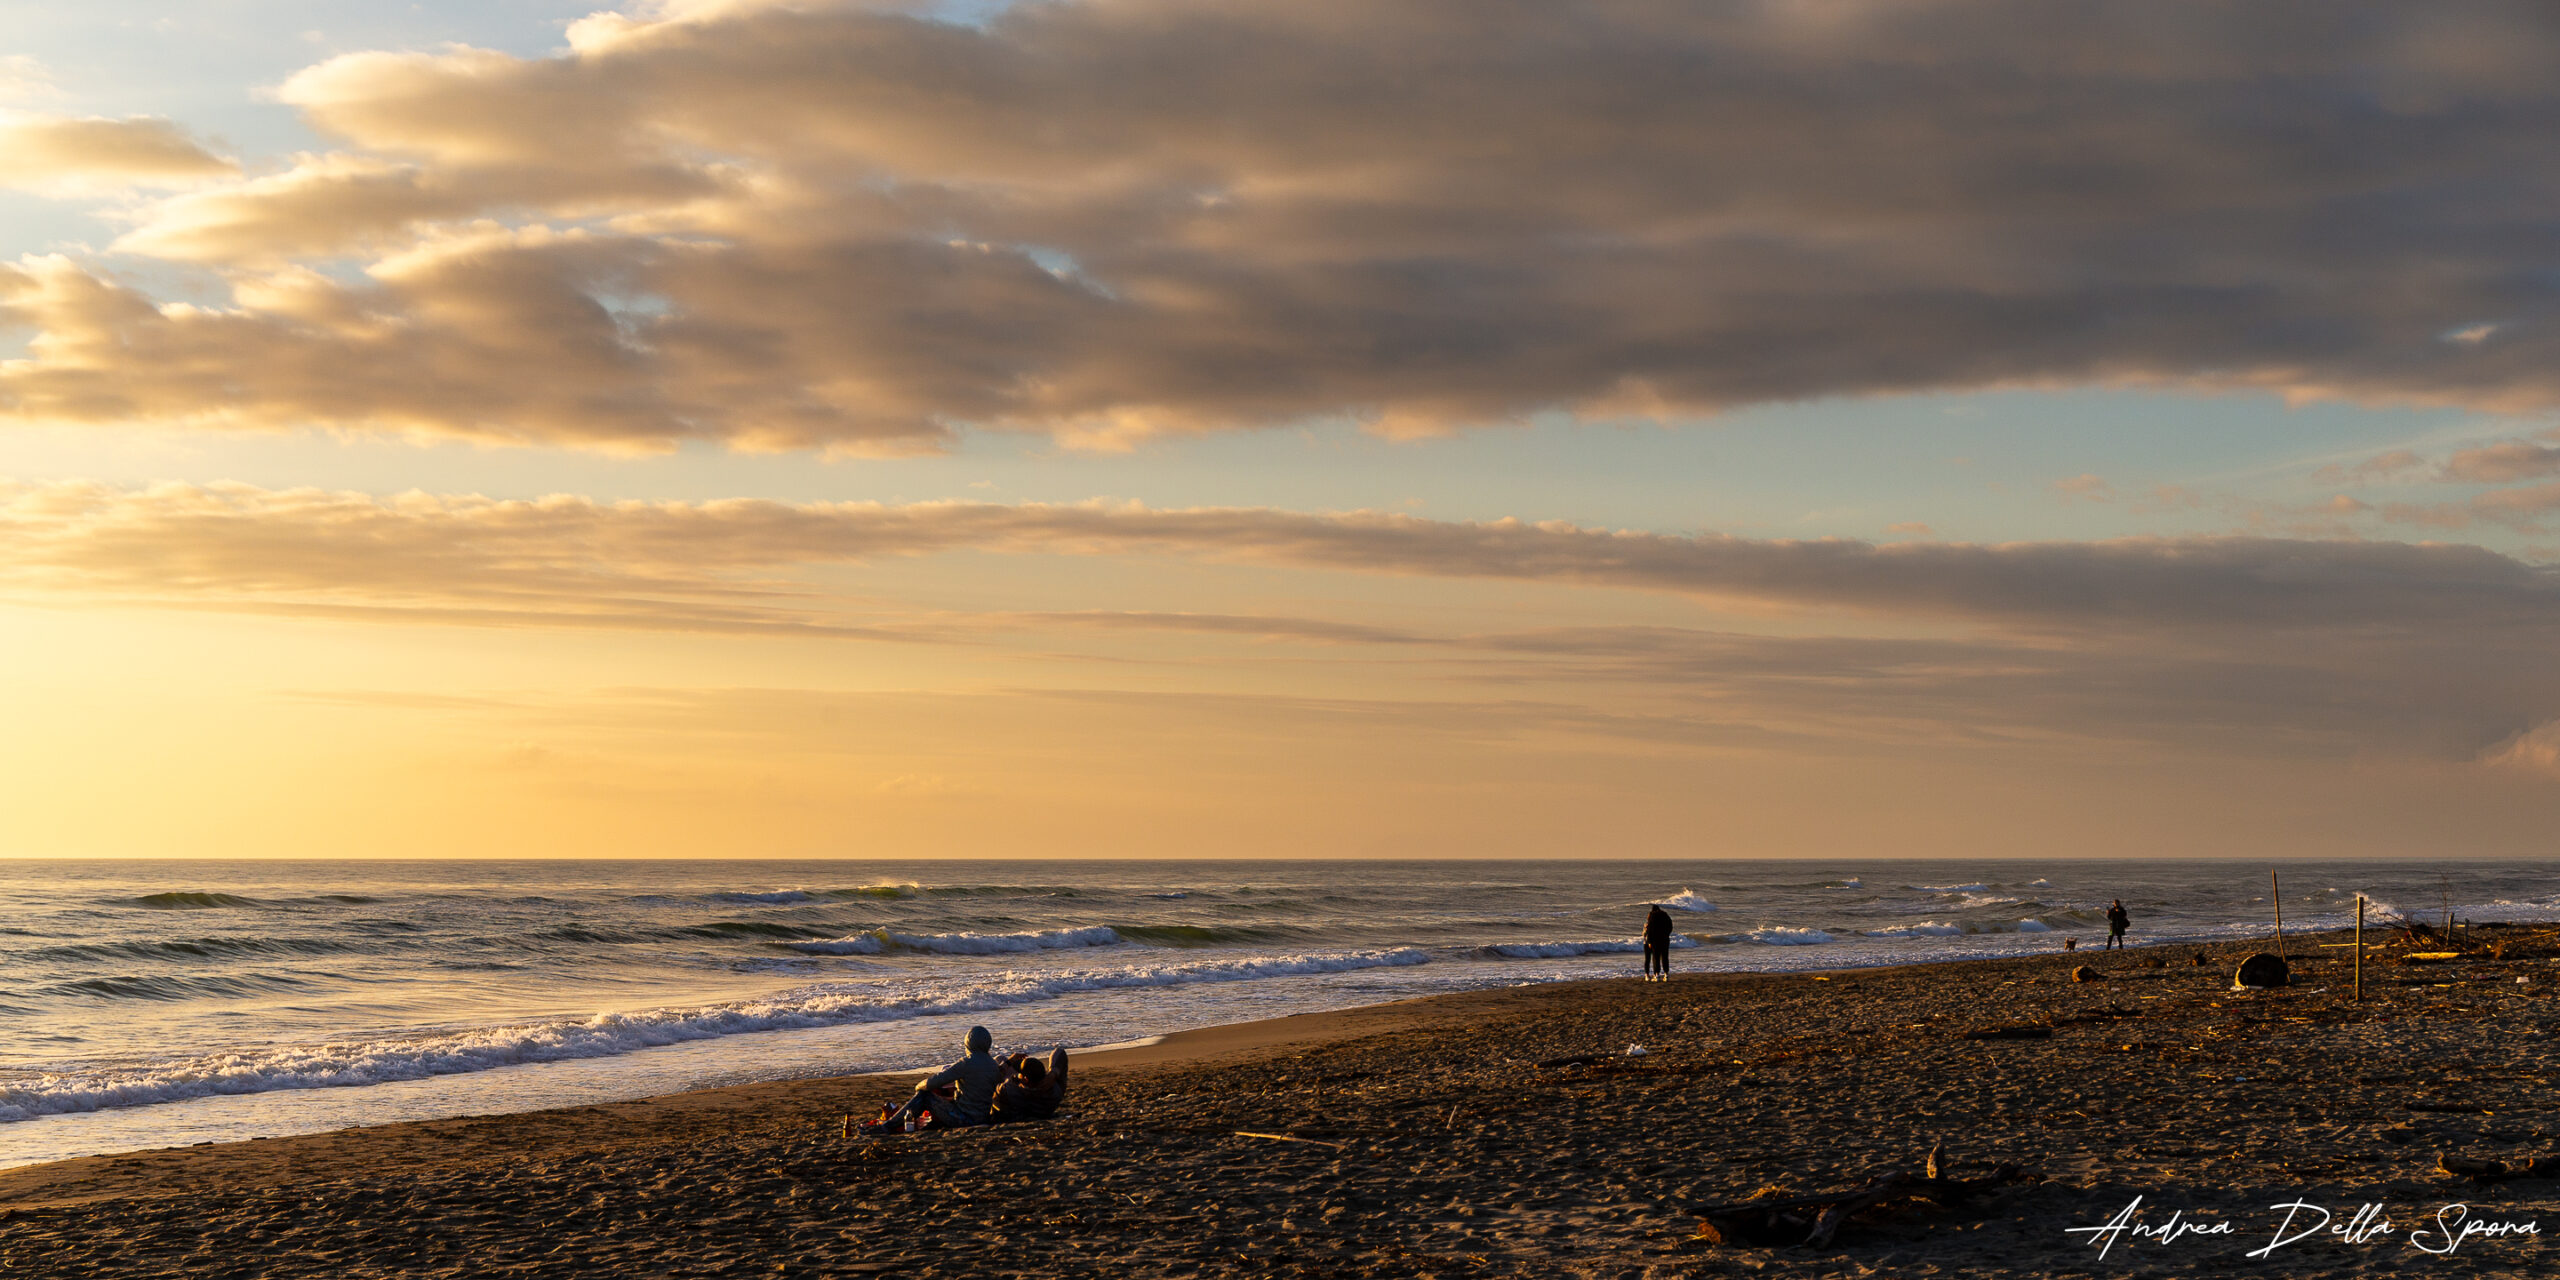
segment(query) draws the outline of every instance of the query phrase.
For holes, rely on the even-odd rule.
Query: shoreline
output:
[[[2348,1000],[2338,933],[2288,935],[2311,973],[2288,990],[2233,991],[2230,968],[2255,946],[2214,946],[2198,968],[2183,945],[1795,973],[1679,975],[1664,985],[1610,978],[1466,992],[1198,1029],[1078,1057],[1065,1118],[1049,1123],[847,1142],[838,1127],[907,1092],[906,1073],[767,1082],[568,1109],[390,1124],[296,1137],[81,1158],[0,1172],[0,1269],[29,1277],[193,1274],[636,1275],[1220,1275],[1245,1257],[1281,1276],[1842,1274],[2056,1275],[2097,1263],[2066,1229],[2103,1221],[2131,1199],[2241,1220],[2289,1197],[2415,1207],[2449,1198],[2560,1217],[2560,1182],[2472,1187],[2434,1172],[2438,1156],[2518,1159],[2560,1140],[2531,1119],[2560,1010],[2560,949],[2549,939],[2503,957],[2408,963],[2408,947],[2376,947],[2363,1004]],[[1866,1225],[1824,1248],[1764,1250],[1703,1241],[1693,1209],[1767,1189],[1820,1193],[1914,1161],[1940,1141],[1961,1171],[2014,1162],[2026,1179],[1968,1216]],[[2241,1274],[2387,1274],[2401,1255],[2345,1247],[2250,1263],[2235,1245],[2190,1241],[2147,1265],[2213,1261]],[[2544,1271],[2532,1241],[2469,1245],[2477,1275]]]
[[[1393,998],[1381,1002],[1142,1035],[1085,1050],[1068,1045],[1079,1064],[1091,1060],[1097,1067],[1151,1065],[1282,1042],[1271,1037],[1323,1039],[1351,1033],[1332,1029],[1336,1020],[1364,1013],[1524,989],[1614,983],[1626,974],[1548,980]],[[11,1174],[75,1161],[109,1159],[159,1153],[241,1148],[260,1143],[321,1139],[367,1130],[459,1120],[574,1112],[592,1108],[663,1102],[696,1094],[725,1094],[735,1090],[804,1086],[831,1080],[908,1077],[940,1066],[938,1059],[930,1065],[816,1076],[789,1076],[695,1089],[681,1089],[598,1102],[454,1114],[161,1147],[136,1147],[0,1167],[0,1189]],[[1680,978],[1777,978],[2005,963],[2066,954],[2057,949],[2007,955],[1984,955],[1805,968],[1691,970]],[[209,1100],[309,1093],[357,1093],[377,1085],[358,1085],[309,1090],[267,1090],[239,1095],[218,1094],[138,1107],[62,1113],[75,1116],[147,1111],[148,1107]],[[2126,948],[2130,951],[2238,946],[2229,939],[2164,939]],[[978,1015],[937,1015],[961,1027],[971,1020],[1002,1019],[1003,1009]],[[423,1084],[445,1079],[466,1080],[480,1073],[467,1072],[388,1082],[394,1084]],[[567,1059],[530,1065],[544,1067],[610,1062],[623,1055],[597,1059]]]
[[[1461,1017],[1480,1008],[1507,1008],[1519,992],[1610,988],[1628,980],[1625,974],[1448,992],[1148,1035],[1071,1052],[1077,1072],[1218,1063],[1232,1057],[1322,1044],[1366,1034],[1403,1029],[1444,1016]],[[328,1143],[350,1135],[461,1123],[575,1115],[613,1108],[686,1107],[688,1099],[742,1101],[848,1082],[905,1079],[936,1069],[928,1066],[746,1082],[579,1105],[395,1121],[299,1134],[108,1152],[0,1168],[0,1209],[14,1202],[17,1177],[62,1166],[184,1154],[207,1157],[274,1144]],[[1883,964],[1776,970],[1696,970],[1674,973],[1675,983],[1828,980],[1867,975],[1908,974],[1917,977],[1942,970],[2045,961],[2083,963],[2094,953],[2056,949],[2017,956],[1977,956]],[[2241,954],[2255,948],[2231,941],[2162,940],[2125,948],[2121,955],[2172,949],[2187,953],[2215,949]],[[962,1015],[948,1015],[954,1026],[967,1025]],[[2327,935],[2303,933],[2305,940]]]

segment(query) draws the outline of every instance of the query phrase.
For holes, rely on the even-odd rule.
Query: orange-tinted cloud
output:
[[[26,115],[0,117],[0,185],[46,191],[192,184],[238,172],[238,165],[205,149],[169,120],[144,117],[113,119]]]

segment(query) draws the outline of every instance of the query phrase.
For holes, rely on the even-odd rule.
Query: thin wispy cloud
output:
[[[771,607],[805,593],[789,576],[802,568],[963,551],[1074,556],[1167,555],[1361,573],[1549,583],[1672,593],[1747,606],[1983,621],[2035,627],[2542,626],[2560,622],[2560,573],[2472,546],[2225,537],[1995,544],[1756,539],[1593,529],[1562,522],[1439,521],[1392,513],[1304,513],[1262,508],[1157,509],[1131,503],[602,503],[568,495],[529,501],[173,485],[136,490],[70,483],[0,486],[0,541],[13,579],[80,591],[125,590],[170,596],[211,592],[351,594],[369,599],[596,602],[661,596]]]

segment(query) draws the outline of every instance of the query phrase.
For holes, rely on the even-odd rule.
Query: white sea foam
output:
[[[1863,931],[1865,936],[1876,938],[1900,938],[1923,937],[1960,936],[1972,932],[1960,924],[1944,922],[1923,922],[1918,924],[1890,927]]]
[[[898,1020],[990,1010],[1084,992],[1286,977],[1428,963],[1428,954],[1417,948],[1391,949],[1004,975],[932,990],[887,983],[824,984],[748,1001],[687,1008],[663,1008],[564,1020],[211,1055],[132,1069],[44,1075],[0,1084],[0,1123],[44,1115],[133,1107],[207,1096],[364,1085],[489,1070],[510,1065],[616,1056],[647,1048],[753,1032]]]
[[[816,896],[801,890],[778,890],[763,892],[726,892],[707,895],[709,900],[734,904],[769,904],[778,905],[808,903],[817,900]]]
[[[1476,949],[1480,955],[1506,959],[1544,959],[1563,958],[1592,954],[1640,953],[1643,945],[1640,939],[1490,944]],[[1699,945],[1696,939],[1675,933],[1668,942],[1673,949],[1693,948]]]
[[[2021,920],[2016,924],[2016,931],[2023,933],[2039,933],[2052,931],[2050,926],[2037,919],[2030,918]]]
[[[1862,879],[1858,877],[1851,877],[1828,887],[1839,889],[1858,889],[1864,887]]]
[[[1705,912],[1717,910],[1717,905],[1691,890],[1685,888],[1678,894],[1662,900],[1660,904],[1669,909],[1690,912]]]
[[[987,955],[1010,954],[1119,944],[1123,937],[1107,926],[1084,927],[1009,934],[960,933],[920,935],[880,929],[835,939],[814,939],[784,944],[807,954],[846,955],[874,955],[893,950],[955,955]]]
[[[1761,944],[1786,946],[1827,944],[1837,941],[1831,933],[1817,929],[1768,926],[1740,935],[1743,939]]]
[[[2045,878],[2039,878],[2030,882],[2028,887],[2035,888],[2047,888],[2052,887],[2051,882]]]
[[[1953,885],[1905,885],[1906,889],[1913,891],[1940,894],[1976,894],[1990,891],[1992,886],[1980,883]]]

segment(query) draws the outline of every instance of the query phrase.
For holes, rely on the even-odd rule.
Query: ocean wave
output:
[[[1659,904],[1668,909],[1689,912],[1705,912],[1717,910],[1717,905],[1691,890],[1685,888],[1678,894],[1662,900]]]
[[[1964,925],[1946,922],[1924,922],[1917,924],[1861,931],[1865,936],[1873,938],[1895,938],[1961,936],[1975,932]]]
[[[924,888],[917,881],[881,882],[868,885],[830,891],[830,896],[887,899],[903,899],[915,897]]]
[[[170,891],[127,898],[106,900],[105,905],[122,906],[164,910],[193,910],[250,907],[259,905],[255,899],[233,894],[204,891]]]
[[[681,936],[711,938],[758,938],[779,939],[800,937],[808,931],[805,927],[767,921],[717,921],[680,928],[674,931]]]
[[[1590,954],[1620,954],[1641,952],[1644,943],[1639,939],[1488,944],[1475,949],[1475,954],[1488,958],[1511,959],[1542,959],[1565,958]],[[1685,935],[1674,934],[1669,943],[1675,949],[1698,947],[1699,942]]]
[[[874,983],[813,986],[763,999],[689,1008],[664,1008],[567,1020],[212,1055],[128,1070],[61,1073],[0,1083],[0,1123],[44,1115],[133,1107],[210,1096],[363,1085],[482,1071],[519,1064],[616,1056],[659,1046],[747,1033],[982,1012],[1084,992],[1289,977],[1425,964],[1429,956],[1415,947],[1003,976],[946,990],[926,992]]]
[[[121,959],[173,960],[219,960],[262,955],[308,955],[335,954],[365,949],[357,945],[321,938],[237,936],[188,939],[134,940],[52,946],[21,953],[25,958],[50,961],[87,961]]]
[[[1190,947],[1279,940],[1297,934],[1299,930],[1284,927],[1237,925],[1124,925],[1110,927],[1124,940],[1163,946]]]
[[[1819,945],[1837,941],[1834,935],[1819,929],[1776,926],[1765,926],[1742,933],[1711,935],[1709,941],[1728,944],[1751,943],[1781,946]]]
[[[810,954],[843,955],[867,955],[898,950],[957,955],[986,955],[1020,953],[1118,944],[1124,940],[1118,932],[1106,925],[1008,934],[961,933],[920,935],[877,929],[837,939],[813,939],[787,943],[793,949]]]
[[[2018,921],[2015,927],[2015,931],[2023,933],[2032,933],[2051,932],[2051,926],[2038,919],[2029,918]]]
[[[1836,889],[1859,889],[1864,887],[1862,878],[1853,876],[1841,881],[1827,883],[1825,887]]]
[[[307,980],[289,975],[254,973],[214,976],[162,975],[98,975],[39,988],[35,994],[117,1000],[176,1001],[207,998],[230,998],[307,988]]]
[[[820,900],[817,895],[801,890],[776,890],[760,892],[721,892],[704,895],[707,901],[739,905],[785,905],[809,903]]]
[[[1981,883],[1971,883],[1956,885],[1905,885],[1904,888],[1911,891],[1950,895],[1961,894],[1977,894],[1989,892],[1993,889],[1992,885]]]

